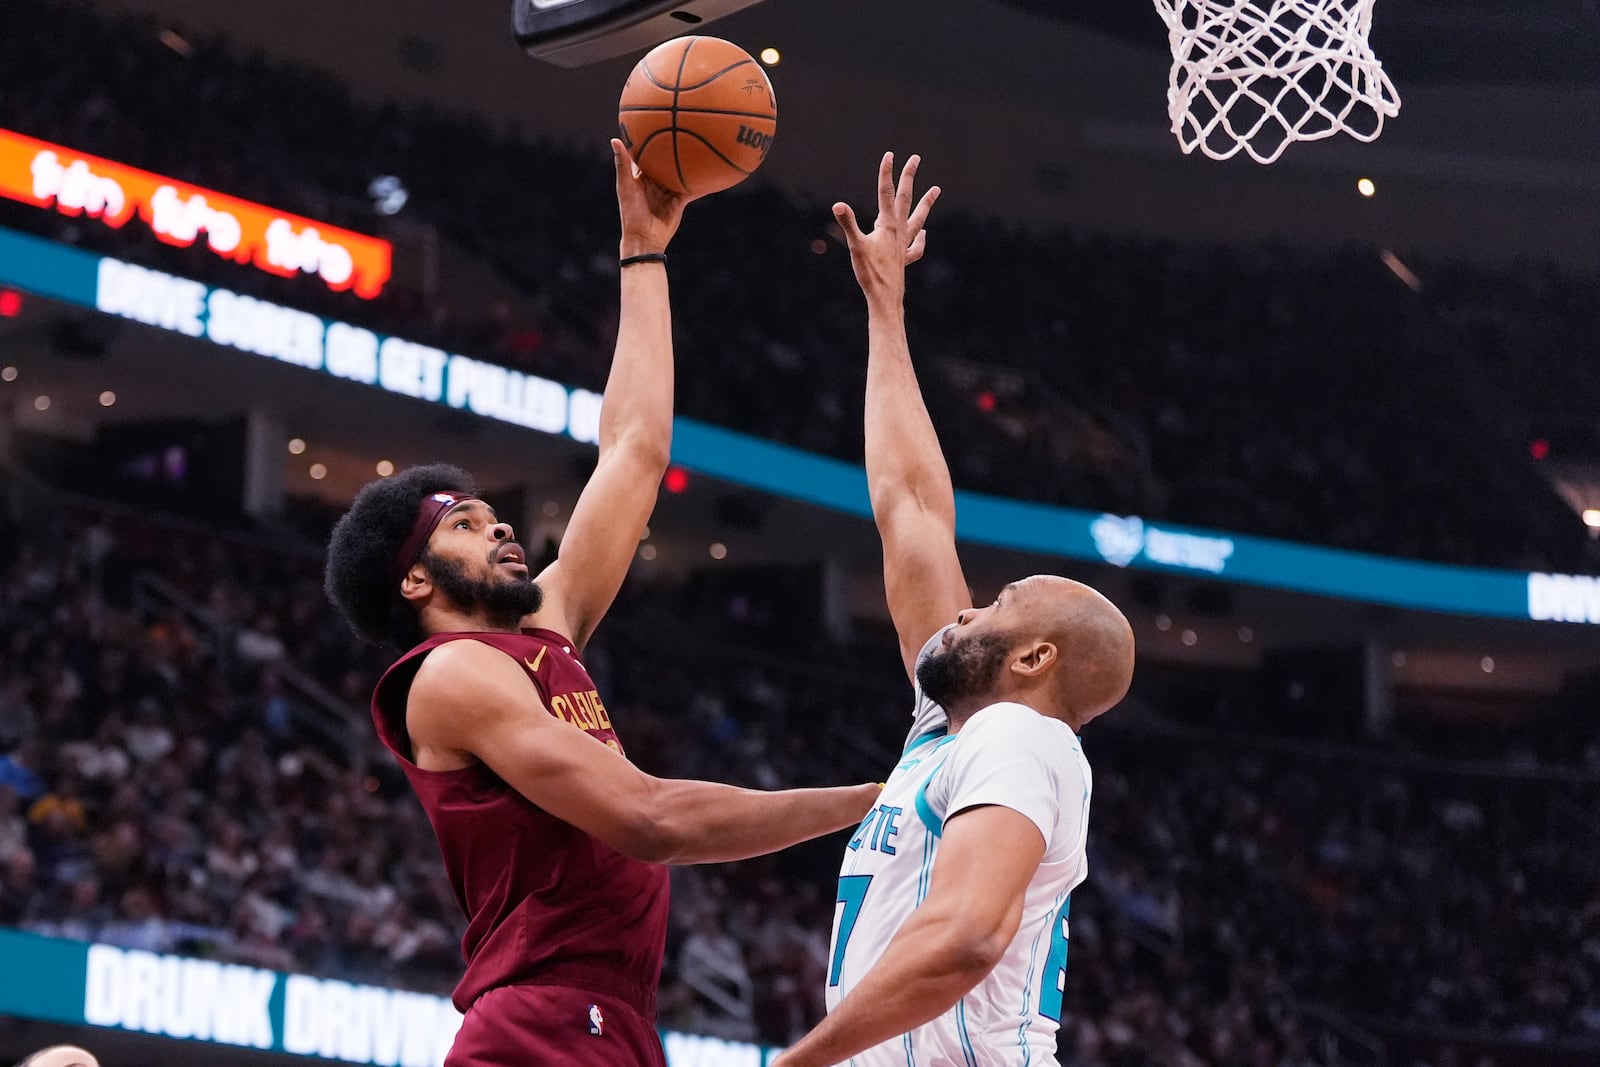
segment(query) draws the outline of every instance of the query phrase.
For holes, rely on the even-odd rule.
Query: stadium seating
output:
[[[1440,561],[1583,573],[1600,562],[1579,521],[1546,485],[1526,447],[1548,429],[1550,396],[1600,403],[1600,378],[1589,333],[1600,291],[1590,280],[1531,265],[1497,272],[1418,260],[1423,292],[1412,292],[1369,248],[1317,254],[1280,248],[1225,248],[1018,229],[953,213],[936,219],[929,259],[914,274],[909,317],[926,388],[961,486],[1062,504]],[[47,0],[19,0],[11,13],[20,31],[0,36],[0,115],[22,132],[359,229],[385,228],[365,192],[374,175],[401,174],[411,195],[405,212],[501,275],[516,299],[484,298],[468,285],[426,292],[400,279],[374,304],[330,293],[320,282],[276,279],[136,234],[88,226],[22,205],[0,204],[0,221],[484,357],[593,389],[603,383],[615,306],[609,166],[600,153],[543,143],[454,114],[359,100],[329,76],[199,41],[185,58],[157,41],[156,25],[129,18],[90,19]],[[841,246],[829,237],[827,208],[757,185],[697,207],[674,252],[683,413],[849,459],[859,457],[863,325]]]
[[[364,697],[384,658],[356,647],[320,605],[318,561],[213,530],[81,505],[29,509],[52,518],[0,532],[0,631],[8,635],[0,673],[0,923],[51,934],[445,992],[456,974],[459,919],[422,814],[364,720]],[[1373,1030],[1464,1029],[1512,1038],[1600,1038],[1600,864],[1591,815],[1600,799],[1600,735],[1570,740],[1561,764],[1428,759],[1426,742],[1336,748],[1317,741],[1191,728],[1139,699],[1086,735],[1097,778],[1090,878],[1074,903],[1065,1051],[1069,1064],[1312,1064],[1318,1011]],[[825,674],[742,619],[732,599],[694,601],[678,589],[643,586],[627,592],[588,657],[625,741],[649,770],[771,787],[865,778],[892,760],[909,704],[892,650],[831,649]],[[687,1031],[781,1043],[818,1016],[838,842],[821,842],[763,862],[677,871],[662,1024]]]

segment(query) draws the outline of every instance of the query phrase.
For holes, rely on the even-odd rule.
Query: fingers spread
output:
[[[835,218],[845,235],[847,242],[853,244],[863,236],[852,209],[846,204],[841,202],[834,205],[833,212]]]
[[[942,188],[933,186],[925,193],[910,217],[907,224],[907,233],[913,236],[920,232],[925,225],[933,207],[939,197]]]
[[[901,173],[898,183],[895,200],[897,211],[900,217],[904,218],[909,211],[914,193],[914,187],[915,177],[921,162],[919,155],[913,154],[907,161]]]
[[[926,231],[920,231],[907,248],[905,263],[910,264],[919,261],[925,253],[927,236]]]

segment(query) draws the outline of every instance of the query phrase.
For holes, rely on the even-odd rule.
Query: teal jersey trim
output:
[[[932,779],[943,766],[945,761],[941,760],[925,776],[915,795],[914,808],[927,829],[935,837],[942,837],[942,821],[936,817],[926,797],[926,791]],[[946,735],[941,737],[932,751],[935,752],[956,740],[956,735]]]
[[[926,796],[926,792],[933,776],[931,772],[916,792],[914,806],[917,814],[932,837],[942,838],[942,821],[936,817]],[[936,767],[935,773],[940,768]]]
[[[1028,966],[1023,987],[1023,999],[1018,1030],[1018,1040],[1024,1055],[1024,1067],[1031,1065],[1031,1047],[1027,1039],[1031,1029],[1034,1013],[1031,1001],[1034,986],[1037,980],[1038,955],[1041,941],[1051,932],[1064,901],[1070,901],[1070,891],[1058,895],[1052,905],[1046,925],[1036,934],[1031,946]]]
[[[971,1041],[967,1026],[965,1008],[965,996],[958,1002],[956,1014],[958,1030],[964,1056],[966,1067],[979,1067]]]
[[[929,835],[924,837],[924,854],[918,884],[916,905],[920,907],[926,897],[928,891],[931,873],[931,869],[936,853],[936,836]]]
[[[932,730],[917,736],[909,741],[902,752],[902,758],[921,746],[931,741],[948,736],[948,727]]]

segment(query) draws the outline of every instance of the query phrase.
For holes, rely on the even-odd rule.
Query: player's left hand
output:
[[[869,301],[884,300],[897,306],[903,298],[905,286],[905,268],[921,259],[926,249],[926,221],[942,190],[937,186],[930,188],[918,202],[914,197],[915,179],[921,162],[920,155],[911,155],[897,180],[894,171],[894,156],[892,152],[882,156],[878,176],[878,213],[871,232],[863,232],[850,205],[841,201],[833,206],[834,216],[847,242],[857,280]]]
[[[620,257],[664,252],[679,227],[684,207],[692,198],[671,192],[640,172],[623,143],[618,139],[611,139],[616,171],[616,183],[622,233]]]

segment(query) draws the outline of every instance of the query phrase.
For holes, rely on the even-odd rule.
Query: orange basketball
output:
[[[634,69],[624,86],[619,105],[620,136],[643,173],[666,188],[679,193],[702,195],[726,189],[744,180],[760,166],[769,152],[776,131],[776,104],[772,86],[761,66],[742,48],[716,37],[690,36],[669,40],[649,52]]]

